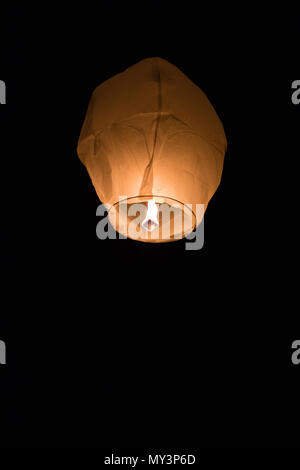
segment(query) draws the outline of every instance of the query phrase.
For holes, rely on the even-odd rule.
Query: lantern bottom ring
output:
[[[151,243],[163,243],[180,240],[185,237],[193,231],[196,225],[196,216],[193,208],[194,204],[186,204],[174,198],[167,196],[151,195],[142,195],[121,199],[110,207],[108,213],[109,221],[117,232],[126,237],[139,241]],[[142,222],[146,217],[148,201],[154,201],[158,208],[158,216],[159,224],[153,231],[149,232],[143,227]]]

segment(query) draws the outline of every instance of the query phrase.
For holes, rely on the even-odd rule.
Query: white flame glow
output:
[[[148,231],[152,232],[159,224],[157,217],[158,212],[158,208],[154,200],[149,200],[148,203],[148,207],[146,216],[143,222],[142,223],[142,227]]]

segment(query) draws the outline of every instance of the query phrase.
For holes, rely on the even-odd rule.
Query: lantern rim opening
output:
[[[114,229],[122,235],[137,241],[155,243],[163,243],[177,241],[184,238],[194,230],[199,221],[196,222],[196,215],[192,208],[194,204],[186,204],[172,197],[161,195],[147,195],[125,197],[113,204],[108,211],[108,217],[110,222]],[[143,228],[142,222],[147,210],[147,203],[152,200],[157,204],[160,210],[166,206],[169,206],[171,220],[169,222],[169,226],[161,223],[154,230],[150,232]],[[132,217],[128,217],[128,206],[130,207],[139,203],[145,207],[145,213],[138,227],[138,223],[134,226],[141,230],[137,232],[128,230],[128,224],[133,223]],[[124,204],[127,212],[123,212],[122,207]],[[168,233],[168,228],[171,231]]]

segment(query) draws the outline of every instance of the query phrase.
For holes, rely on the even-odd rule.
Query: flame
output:
[[[159,224],[157,217],[158,212],[158,208],[154,200],[149,200],[148,203],[147,213],[145,218],[142,223],[142,227],[148,231],[152,232]]]

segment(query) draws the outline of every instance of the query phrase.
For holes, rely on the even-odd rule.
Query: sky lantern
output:
[[[115,230],[127,237],[146,242],[167,242],[180,239],[192,232],[201,221],[208,204],[220,182],[227,143],[222,123],[205,94],[185,75],[176,67],[165,60],[158,58],[148,58],[132,66],[101,84],[93,91],[78,143],[78,155],[88,172],[100,200],[107,208],[109,220]]]

